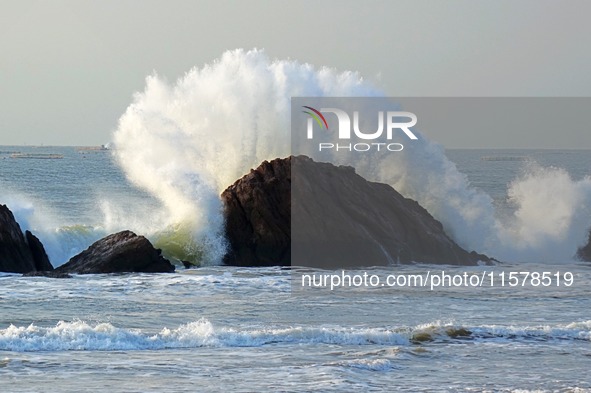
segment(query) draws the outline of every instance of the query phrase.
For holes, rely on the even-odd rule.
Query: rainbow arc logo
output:
[[[308,110],[301,111],[311,116],[318,124],[321,128],[328,130],[328,126],[327,122],[325,118],[321,112],[309,106],[304,106],[302,107]]]

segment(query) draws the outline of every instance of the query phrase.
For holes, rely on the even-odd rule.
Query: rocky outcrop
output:
[[[277,159],[270,162],[265,161],[258,168],[253,170],[224,191],[221,196],[225,209],[226,234],[229,244],[229,251],[224,260],[225,264],[243,266],[256,266],[289,265],[291,261],[290,249],[291,183],[291,158],[283,160]]]
[[[25,233],[25,237],[31,251],[32,256],[35,264],[35,271],[52,271],[53,267],[50,262],[43,245],[39,239],[28,230]]]
[[[94,243],[86,250],[70,259],[67,263],[55,269],[55,273],[90,274],[139,272],[152,273],[163,273],[174,272],[175,268],[170,262],[161,255],[161,250],[154,248],[149,240],[130,231],[123,231],[108,236]]]
[[[0,271],[16,273],[25,273],[39,271],[51,271],[53,268],[48,258],[44,248],[38,238],[28,231],[23,234],[11,211],[4,205],[0,205]]]
[[[224,191],[221,196],[225,206],[226,233],[230,246],[230,251],[225,260],[227,264],[244,266],[285,265],[289,264],[327,268],[384,265],[417,262],[468,265],[490,260],[487,256],[464,250],[445,234],[442,225],[415,201],[405,198],[388,185],[368,181],[356,174],[354,168],[315,162],[303,155],[265,162]]]
[[[577,258],[583,261],[587,261],[591,262],[591,230],[589,233],[589,238],[587,244],[579,249],[577,253]]]

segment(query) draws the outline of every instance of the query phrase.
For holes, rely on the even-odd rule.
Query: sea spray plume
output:
[[[219,193],[226,187],[263,160],[290,155],[290,96],[374,95],[374,91],[365,85],[357,74],[349,72],[339,73],[326,68],[318,70],[309,65],[290,61],[272,61],[261,51],[234,50],[226,53],[213,64],[191,70],[172,87],[155,75],[148,77],[144,92],[135,94],[133,102],[121,118],[114,136],[117,159],[127,176],[133,183],[154,195],[162,202],[170,217],[164,226],[190,228],[192,240],[187,245],[198,246],[203,264],[219,262],[225,251],[225,242],[222,235],[223,223]]]
[[[4,188],[0,197],[0,203],[6,204],[13,213],[23,232],[27,230],[31,231],[40,239],[53,266],[57,267],[98,239],[106,234],[102,229],[76,224],[66,223],[59,219],[59,214],[55,213],[46,203],[15,191]]]
[[[572,259],[577,249],[585,243],[591,222],[591,176],[576,181],[563,169],[553,167],[543,168],[533,162],[524,168],[523,174],[509,185],[508,193],[509,201],[516,207],[513,216],[499,228],[499,255],[514,260],[544,260],[551,261]]]

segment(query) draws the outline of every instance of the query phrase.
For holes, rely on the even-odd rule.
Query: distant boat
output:
[[[60,154],[46,153],[15,153],[10,155],[11,158],[28,159],[63,159],[64,155]]]
[[[483,161],[528,161],[530,158],[526,156],[484,156],[480,158]]]

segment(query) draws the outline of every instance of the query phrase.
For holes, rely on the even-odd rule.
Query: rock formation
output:
[[[487,256],[465,251],[446,235],[441,224],[415,201],[405,198],[388,185],[368,181],[356,174],[354,168],[316,162],[307,157],[299,156],[265,162],[221,193],[225,207],[226,233],[231,248],[225,259],[225,264],[245,266],[297,265],[332,268],[383,265],[414,262],[471,265],[480,261],[490,262]]]
[[[291,182],[291,158],[283,159],[277,159],[270,162],[266,161],[229,187],[222,193],[221,197],[225,207],[226,234],[230,247],[230,251],[226,256],[224,262],[229,265],[254,266],[289,265],[291,260],[290,250]]]
[[[57,273],[92,274],[107,273],[142,272],[149,273],[163,273],[174,272],[175,268],[168,260],[162,257],[160,250],[153,247],[149,240],[130,231],[124,231],[108,236],[94,243],[86,250],[70,259],[67,263],[55,269]]]
[[[28,231],[23,234],[11,211],[4,205],[0,205],[0,271],[16,273],[25,273],[39,271],[51,271],[53,268],[48,258],[44,248],[38,238]]]

